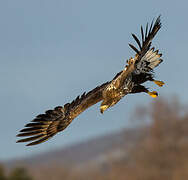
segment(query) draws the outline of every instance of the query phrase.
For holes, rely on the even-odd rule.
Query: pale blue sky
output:
[[[164,63],[157,70],[157,77],[166,82],[166,86],[160,89],[151,83],[153,88],[158,90],[160,95],[177,94],[185,104],[188,100],[187,70],[188,64],[187,54],[188,48],[188,2],[185,0],[174,1],[166,0],[160,0],[156,1],[152,0],[139,1],[111,0],[38,0],[27,1],[23,0],[7,0],[0,2],[0,97],[1,120],[0,133],[0,159],[9,159],[14,157],[27,156],[52,149],[114,131],[131,126],[129,119],[131,113],[138,104],[146,104],[152,100],[146,94],[130,95],[126,97],[118,104],[101,115],[99,112],[99,104],[89,109],[78,117],[67,129],[46,143],[33,147],[25,147],[24,144],[16,144],[16,135],[20,129],[37,115],[45,111],[58,105],[62,105],[73,100],[78,95],[90,90],[111,78],[124,67],[126,58],[127,59],[135,53],[128,47],[128,43],[133,42],[131,33],[140,34],[140,25],[144,25],[160,14],[162,15],[162,28],[153,43],[163,54]]]

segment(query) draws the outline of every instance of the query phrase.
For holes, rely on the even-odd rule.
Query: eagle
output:
[[[158,93],[155,91],[151,91],[142,84],[150,80],[160,87],[164,85],[164,81],[154,80],[154,68],[158,66],[163,60],[161,58],[162,54],[157,50],[154,49],[151,45],[153,39],[161,27],[161,21],[159,15],[150,25],[147,22],[145,29],[145,31],[141,25],[141,40],[134,34],[132,34],[133,39],[136,41],[138,48],[131,44],[128,45],[134,50],[135,54],[134,58],[132,57],[127,60],[125,68],[116,75],[111,81],[106,82],[90,91],[79,96],[70,103],[67,103],[63,106],[57,106],[52,110],[48,110],[43,114],[39,115],[29,123],[25,125],[25,128],[21,130],[17,136],[22,138],[16,142],[28,142],[27,146],[36,145],[46,141],[51,138],[59,132],[64,130],[76,117],[88,108],[97,103],[102,101],[100,108],[100,112],[102,113],[109,108],[113,106],[122,99],[125,95],[129,94],[140,93],[144,92],[154,98],[158,96]]]

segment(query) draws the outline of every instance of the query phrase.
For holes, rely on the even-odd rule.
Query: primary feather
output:
[[[18,137],[33,136],[31,137],[22,139],[17,141],[18,142],[23,142],[34,141],[26,145],[29,145],[27,146],[34,145],[35,145],[43,142],[47,140],[52,137],[60,131],[64,130],[72,121],[75,117],[76,117],[86,109],[96,103],[102,100],[102,92],[103,90],[109,82],[107,82],[97,87],[86,94],[87,93],[84,93],[80,96],[79,96],[74,100],[70,103],[65,104],[63,107],[61,106],[56,107],[55,109],[46,111],[45,114],[41,114],[36,117],[32,122],[25,125],[26,128],[22,129],[18,135],[17,134]]]

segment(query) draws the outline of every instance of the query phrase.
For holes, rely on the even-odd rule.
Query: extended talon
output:
[[[154,80],[154,83],[160,87],[162,87],[165,83],[162,81]]]
[[[146,92],[152,97],[155,98],[159,95],[158,94],[156,91],[148,92],[150,91]]]

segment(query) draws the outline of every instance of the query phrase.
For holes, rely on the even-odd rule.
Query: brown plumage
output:
[[[18,135],[19,137],[32,136],[32,137],[22,139],[17,141],[18,142],[24,142],[33,141],[32,143],[26,144],[29,146],[38,144],[47,140],[53,136],[60,131],[64,130],[72,121],[75,117],[76,117],[86,109],[102,100],[103,99],[102,95],[103,89],[110,83],[108,82],[97,87],[86,94],[87,93],[83,93],[81,96],[79,96],[74,100],[70,103],[65,104],[63,107],[61,106],[56,107],[54,110],[49,110],[44,113],[46,114],[41,114],[36,117],[32,122],[25,125],[26,128],[22,129]]]
[[[158,53],[158,51],[154,51],[154,48],[150,48],[152,40],[160,28],[161,28],[160,17],[159,15],[153,26],[153,21],[148,31],[148,23],[146,27],[145,34],[141,25],[141,33],[142,41],[140,42],[136,35],[132,34],[133,38],[138,43],[139,50],[134,46],[130,43],[129,45],[136,53],[135,57],[128,60],[128,63],[124,69],[115,76],[112,80],[101,85],[90,91],[79,96],[74,100],[70,103],[65,104],[63,107],[59,106],[52,110],[45,111],[45,114],[38,115],[31,123],[26,124],[24,130],[23,128],[17,136],[20,137],[25,137],[16,142],[30,142],[27,146],[39,144],[47,140],[52,137],[59,132],[64,130],[77,116],[91,106],[101,101],[102,101],[100,109],[101,113],[102,113],[108,108],[116,104],[121,98],[130,93],[137,93],[144,92],[149,94],[150,96],[154,97],[158,96],[156,91],[151,92],[141,84],[147,81],[154,81],[157,85],[162,86],[164,83],[161,81],[157,81],[153,79],[153,69],[163,61],[159,58],[163,55]]]

